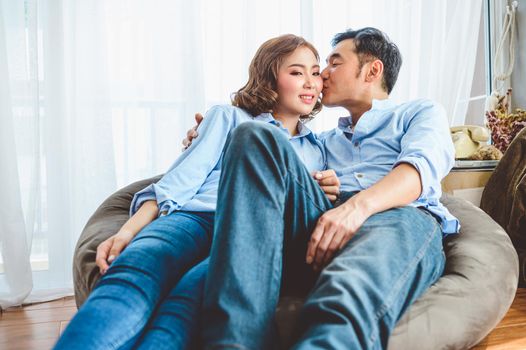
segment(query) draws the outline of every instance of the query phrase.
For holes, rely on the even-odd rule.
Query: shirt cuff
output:
[[[417,200],[423,198],[427,198],[429,193],[432,182],[432,178],[430,170],[426,160],[422,158],[418,157],[405,157],[400,159],[394,164],[393,168],[403,163],[411,164],[418,172],[420,176],[421,184],[421,194]]]
[[[144,202],[151,200],[156,200],[156,196],[152,189],[153,189],[152,184],[144,189],[136,193],[133,198],[130,207],[130,216],[134,215],[137,212]]]
[[[181,206],[171,200],[166,200],[163,202],[158,204],[159,208],[159,216],[165,216],[169,215],[175,211],[181,209]]]

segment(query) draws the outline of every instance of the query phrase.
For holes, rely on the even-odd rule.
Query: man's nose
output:
[[[323,80],[327,80],[329,78],[329,74],[328,67],[326,67],[326,68],[322,70],[321,74],[320,74]]]

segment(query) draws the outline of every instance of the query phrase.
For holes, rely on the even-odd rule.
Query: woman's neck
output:
[[[294,136],[298,134],[298,123],[300,119],[300,116],[285,116],[281,115],[273,114],[274,118],[282,123],[282,124],[289,132],[291,136]]]

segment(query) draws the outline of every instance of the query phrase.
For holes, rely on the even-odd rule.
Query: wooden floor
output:
[[[0,349],[5,350],[29,350],[38,349],[40,350],[51,349],[58,337],[77,310],[73,297],[69,297],[49,302],[34,304],[22,307],[16,307],[5,310],[0,317]]]
[[[76,311],[73,296],[55,301],[7,309],[0,317],[0,350],[37,350],[50,349]],[[507,315],[495,329],[479,344],[471,350],[526,350],[526,287],[518,290],[516,297]]]
[[[490,334],[480,343],[471,350],[481,350],[485,349],[492,350],[522,350],[526,349],[526,288],[519,288],[514,301],[510,309],[504,318]]]

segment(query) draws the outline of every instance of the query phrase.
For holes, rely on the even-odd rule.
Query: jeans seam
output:
[[[320,211],[323,213],[327,211],[327,209],[324,209],[320,207],[315,199],[311,196],[310,191],[307,190],[300,181],[296,175],[297,174],[291,173],[293,174],[288,173],[287,176],[287,177],[292,176],[293,178],[292,180],[296,183],[299,188],[301,188],[301,189],[310,200],[313,205]]]
[[[131,339],[135,335],[139,335],[142,333],[142,329],[140,326],[140,322],[137,322],[134,326],[132,330],[131,330],[127,333],[124,334],[123,338],[127,340],[118,342],[110,341],[108,345],[110,346],[112,350],[116,350],[119,348]]]
[[[431,230],[431,234],[428,234],[428,237],[416,255],[407,266],[404,272],[395,284],[390,295],[386,298],[389,302],[384,303],[375,314],[376,320],[377,322],[386,315],[388,311],[392,306],[395,300],[394,296],[399,294],[402,287],[407,281],[411,273],[419,262],[421,261],[430,245],[430,242],[434,239],[435,233],[436,235],[439,230],[440,232],[438,224],[433,224],[434,228]],[[374,344],[377,338],[378,333],[373,330],[369,338],[370,345]]]
[[[234,348],[242,350],[248,350],[251,348],[248,348],[240,344],[236,343],[214,343],[214,344],[206,346],[206,349],[217,349],[230,348]]]

